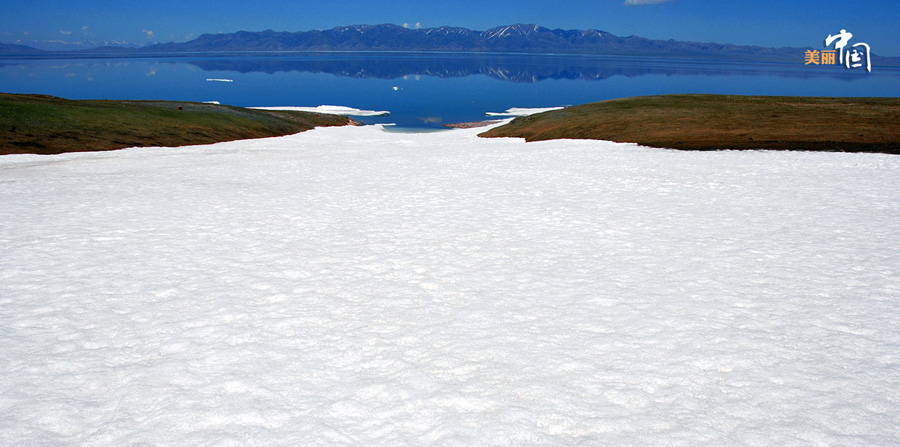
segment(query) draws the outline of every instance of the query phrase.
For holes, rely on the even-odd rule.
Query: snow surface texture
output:
[[[276,110],[298,111],[319,113],[346,116],[362,116],[369,117],[390,116],[390,111],[381,111],[365,110],[344,106],[322,105],[315,107],[302,107],[286,106],[264,107],[248,107],[252,109],[269,110]]]
[[[900,157],[890,155],[781,152],[681,152],[594,141],[525,142],[517,139],[477,139],[478,128],[427,134],[395,134],[370,126],[320,129],[292,136],[179,149],[136,149],[98,153],[0,158],[0,445],[322,445],[536,445],[897,446],[900,441]]]
[[[486,116],[527,116],[544,112],[563,109],[564,107],[536,108],[514,108],[516,107],[507,109],[505,112],[486,112]]]

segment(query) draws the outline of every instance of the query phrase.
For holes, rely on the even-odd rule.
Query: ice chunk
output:
[[[355,108],[343,106],[325,105],[321,105],[316,107],[303,107],[287,106],[265,107],[250,107],[251,109],[270,110],[278,110],[299,111],[348,116],[365,116],[370,117],[387,116],[391,115],[389,111],[385,111],[363,110]]]
[[[516,107],[507,109],[505,112],[487,112],[486,115],[489,116],[526,116],[534,114],[541,113],[554,110],[559,110],[565,107],[534,108],[514,108]]]

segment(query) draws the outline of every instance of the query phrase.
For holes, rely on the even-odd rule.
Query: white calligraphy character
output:
[[[866,62],[866,68],[869,73],[871,70],[870,47],[865,43],[857,43],[852,46],[853,50],[848,52],[849,57],[846,63],[846,68],[858,68],[863,66],[862,61],[862,56],[865,56]],[[861,47],[865,49],[857,49],[857,47]]]
[[[828,47],[836,40],[835,47],[839,54],[839,63],[844,64],[844,49],[849,41],[853,36],[852,34],[848,32],[843,28],[840,33],[833,36],[829,34],[825,40],[825,46]]]

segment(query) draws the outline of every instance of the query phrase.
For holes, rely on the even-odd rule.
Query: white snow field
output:
[[[401,135],[368,126],[319,129],[287,137],[173,149],[136,149],[99,153],[0,158],[0,445],[183,446],[603,446],[900,446],[900,157],[884,155],[749,151],[681,152],[594,141],[526,143],[518,139],[478,139],[479,129]]]

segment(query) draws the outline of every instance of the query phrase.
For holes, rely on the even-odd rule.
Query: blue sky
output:
[[[1,2],[0,7],[0,43],[46,41],[79,42],[126,42],[139,45],[151,43],[191,40],[201,34],[247,30],[303,31],[344,25],[391,23],[427,27],[449,25],[481,30],[514,23],[533,23],[551,28],[604,30],[620,36],[637,35],[652,38],[769,46],[821,46],[825,36],[846,29],[855,35],[853,42],[867,42],[875,54],[900,57],[900,3],[896,0],[856,1],[690,0],[482,0],[422,1],[326,0],[292,1],[286,0],[148,1],[134,2],[119,0],[29,0]]]

